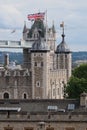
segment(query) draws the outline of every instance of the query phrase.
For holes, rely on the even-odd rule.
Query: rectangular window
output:
[[[46,130],[54,130],[54,128],[52,127],[47,127]]]
[[[0,72],[0,76],[2,76],[2,72]]]
[[[35,66],[37,66],[37,62],[35,62]]]
[[[56,106],[48,106],[47,109],[49,111],[57,111],[58,109],[58,107]]]
[[[41,62],[41,67],[43,67],[43,62]]]
[[[75,128],[73,127],[69,127],[65,128],[65,130],[75,130]]]
[[[58,89],[58,96],[59,94],[59,87]]]
[[[13,127],[11,127],[7,126],[9,127],[4,127],[4,130],[13,130]]]
[[[53,90],[53,96],[57,95],[56,94],[55,87]]]
[[[5,77],[6,83],[8,86],[9,84],[9,76],[7,76]]]
[[[64,87],[62,87],[62,94],[64,94]]]
[[[34,128],[32,127],[25,127],[24,130],[34,130]]]
[[[75,104],[68,104],[68,110],[74,110],[75,108]]]

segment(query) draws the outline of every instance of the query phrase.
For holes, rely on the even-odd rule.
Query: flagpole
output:
[[[46,11],[46,45],[47,43],[47,9]]]
[[[62,22],[63,26],[63,36],[64,34],[64,22]]]

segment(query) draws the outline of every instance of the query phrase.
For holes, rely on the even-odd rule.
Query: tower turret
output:
[[[35,20],[33,25],[32,25],[30,30],[28,34],[28,38],[33,38],[31,37],[35,38],[33,37],[34,35],[33,34],[35,29],[37,29],[37,34],[38,32],[38,30],[42,30],[41,34],[41,38],[44,38],[45,34],[45,27],[43,21],[44,20],[38,19],[36,20]]]
[[[40,38],[42,42],[42,44],[45,43],[43,44],[47,44],[46,41],[45,35],[46,31],[46,29],[44,25],[43,20],[39,19],[36,19],[29,30],[28,28],[27,30],[26,23],[24,24],[23,35],[23,39],[24,39],[26,44],[30,44],[30,46],[32,46],[34,42],[35,43],[37,42],[39,37],[39,32],[40,34]],[[27,67],[29,70],[31,67],[31,47],[29,48],[23,48],[24,63],[24,67]],[[33,46],[35,47],[36,45]]]
[[[68,46],[65,41],[64,27],[64,23],[63,22],[61,26],[63,30],[61,37],[62,35],[62,42],[57,46],[56,50],[55,54],[56,52],[56,68],[59,69],[66,69],[67,71],[67,80],[71,75],[71,52],[69,48],[68,47]]]
[[[27,40],[27,34],[29,31],[29,30],[26,26],[26,21],[24,21],[24,25],[23,32],[23,40]]]
[[[38,40],[35,41],[32,46],[31,52],[31,56],[32,66],[31,64],[32,70],[32,97],[35,98],[40,98],[44,99],[42,98],[47,98],[48,96],[48,80],[49,76],[48,78],[49,72],[49,57],[50,57],[49,53],[50,51],[48,47],[44,41],[42,40],[41,39],[41,32],[42,31],[38,30],[39,32],[39,36]]]

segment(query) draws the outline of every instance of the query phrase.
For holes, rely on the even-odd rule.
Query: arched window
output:
[[[9,99],[9,95],[6,91],[6,93],[4,93],[4,99]]]
[[[22,99],[28,99],[28,95],[27,92],[24,92],[22,95]]]
[[[24,99],[28,98],[27,97],[26,93],[24,93]]]

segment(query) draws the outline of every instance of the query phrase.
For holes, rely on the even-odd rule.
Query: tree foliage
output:
[[[73,76],[74,76],[81,79],[82,78],[87,79],[87,64],[84,64],[80,65],[80,66],[75,68],[73,72]]]
[[[79,98],[81,93],[83,92],[87,92],[87,64],[82,64],[84,65],[81,65],[73,70],[72,76],[71,77],[66,87],[66,93],[68,94],[68,98]]]

